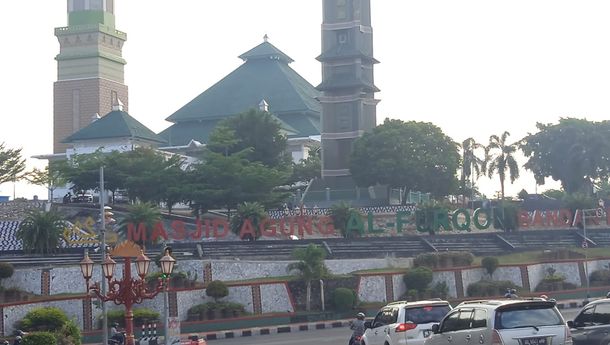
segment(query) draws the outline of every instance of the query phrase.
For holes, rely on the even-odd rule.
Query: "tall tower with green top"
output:
[[[373,56],[373,32],[371,24],[371,0],[323,0],[322,54],[317,58],[322,64],[322,83],[316,88],[324,94],[318,98],[322,106],[322,177],[331,185],[337,185],[332,181],[349,179],[350,175],[348,160],[355,140],[376,126],[376,106],[378,102],[373,95],[378,90],[374,83],[373,66],[378,62]]]
[[[54,153],[64,153],[67,147],[62,141],[72,134],[91,123],[91,119],[94,114],[106,114],[112,111],[112,106],[121,102],[127,112],[128,98],[128,88],[124,83],[124,66],[126,62],[122,56],[122,48],[126,38],[126,34],[115,29],[114,0],[67,0],[68,26],[56,28],[55,33],[60,45],[60,52],[56,57],[58,65],[58,76],[54,86]]]

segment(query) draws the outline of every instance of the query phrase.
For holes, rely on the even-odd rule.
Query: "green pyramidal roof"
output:
[[[245,61],[260,59],[279,60],[288,63],[294,62],[294,60],[267,41],[265,41],[247,52],[239,56],[239,58]]]
[[[274,46],[268,42],[264,42],[240,56],[245,62],[235,70],[168,117],[166,121],[175,122],[201,120],[221,119],[238,114],[253,108],[258,108],[259,103],[264,100],[269,104],[269,112],[279,117],[283,114],[301,113],[319,116],[322,108],[316,98],[322,94],[288,65],[293,60]]]
[[[63,142],[68,143],[79,141],[114,138],[136,138],[163,144],[167,141],[156,134],[127,113],[121,110],[114,110],[104,116],[66,138]]]

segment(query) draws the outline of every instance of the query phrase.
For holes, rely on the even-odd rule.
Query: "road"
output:
[[[207,341],[209,345],[241,345],[245,344],[252,345],[303,345],[346,344],[352,332],[346,328],[335,328],[332,329],[305,331],[294,333],[286,333],[262,336],[244,337],[229,339],[224,339]],[[561,311],[566,320],[572,320],[577,314],[580,309],[569,309]]]

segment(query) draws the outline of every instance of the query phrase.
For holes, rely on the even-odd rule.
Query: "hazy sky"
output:
[[[609,119],[610,109],[610,0],[514,0],[510,1],[468,0],[372,0],[375,57],[382,62],[375,69],[376,83],[379,89],[378,123],[386,117],[434,122],[457,142],[471,136],[485,144],[490,135],[509,131],[514,142],[535,129],[536,122],[555,122],[561,117],[585,117],[590,120]],[[146,0],[116,0],[117,28],[129,35],[123,51],[126,61],[126,83],[129,87],[129,114],[157,132],[170,125],[164,119],[241,64],[237,56],[262,42],[263,35],[268,34],[272,43],[296,60],[291,66],[315,86],[321,81],[321,65],[314,59],[320,52],[321,0]],[[0,141],[13,148],[22,147],[26,157],[52,152],[52,86],[57,77],[55,56],[60,50],[53,28],[67,25],[66,0],[22,0],[3,3],[2,52],[0,56],[2,95]],[[507,195],[514,195],[522,188],[534,192],[534,179],[523,170],[522,178],[513,185],[507,184]],[[16,196],[46,195],[45,189],[17,184]],[[499,189],[499,181],[482,178],[478,182],[486,194],[491,195]],[[13,195],[12,183],[0,184],[0,195]],[[44,162],[29,158],[29,166],[44,166]]]

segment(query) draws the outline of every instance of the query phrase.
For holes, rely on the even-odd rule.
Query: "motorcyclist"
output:
[[[354,331],[353,332],[349,342],[349,345],[353,345],[356,339],[360,339],[364,334],[365,330],[364,319],[365,321],[365,314],[361,312],[360,312],[356,315],[356,319],[350,322],[350,329]]]
[[[21,345],[22,343],[22,336],[18,335],[17,337],[16,335],[13,345]]]
[[[124,338],[122,333],[118,331],[118,322],[117,324],[116,322],[112,324],[110,332],[111,337],[111,341],[112,340],[118,344],[123,344],[124,342]]]

